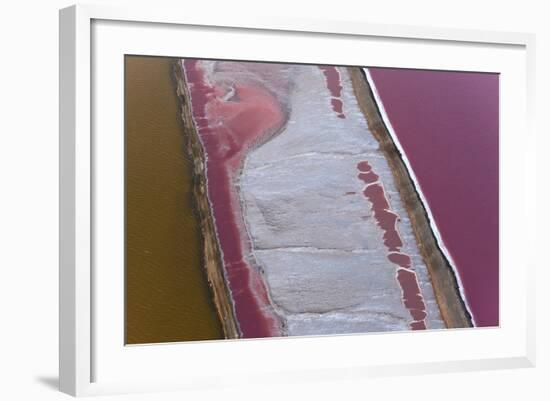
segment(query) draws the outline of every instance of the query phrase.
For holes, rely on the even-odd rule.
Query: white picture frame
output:
[[[369,376],[534,366],[535,356],[534,325],[534,264],[529,237],[533,233],[535,211],[530,206],[533,200],[527,191],[513,191],[513,183],[521,182],[534,188],[535,137],[532,127],[534,105],[534,34],[479,31],[347,22],[244,16],[240,20],[206,15],[188,15],[184,11],[149,8],[114,8],[107,6],[79,5],[60,10],[60,390],[74,396],[125,392],[204,388],[257,381],[327,380],[332,378]],[[321,43],[331,50],[333,40],[373,49],[383,66],[401,66],[408,50],[428,55],[436,49],[444,59],[435,64],[433,58],[411,57],[406,67],[492,71],[504,74],[501,89],[501,324],[499,328],[454,330],[434,333],[393,333],[326,337],[212,342],[127,347],[121,342],[120,319],[123,288],[120,284],[120,228],[105,225],[120,222],[120,203],[110,211],[102,196],[117,200],[109,191],[117,182],[117,172],[111,182],[104,180],[106,170],[119,172],[121,104],[120,55],[126,53],[174,56],[188,55],[198,57],[250,57],[256,39],[260,37],[274,46],[261,46],[253,60],[328,61],[314,51]],[[167,40],[175,34],[204,39],[201,47],[174,53],[175,40]],[[350,64],[365,65],[362,56],[343,49],[332,57]],[[182,355],[194,362],[193,366],[182,366],[177,374],[173,368]],[[225,361],[212,370],[205,361],[220,354]],[[302,356],[291,364],[277,356],[285,353]],[[216,43],[221,35],[230,36],[234,45]],[[97,141],[96,132],[115,134]],[[399,45],[400,52],[379,49]],[[382,351],[392,344],[395,355]],[[109,63],[113,65],[111,73],[104,73]],[[113,250],[106,250],[104,243],[112,244]],[[462,54],[464,61],[452,61]],[[112,313],[105,308],[106,302],[111,305]]]

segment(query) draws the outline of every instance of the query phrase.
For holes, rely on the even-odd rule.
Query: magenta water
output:
[[[269,301],[266,287],[257,270],[251,266],[244,256],[247,252],[248,240],[241,237],[244,231],[238,196],[233,188],[233,183],[248,149],[269,130],[277,129],[283,122],[283,114],[275,98],[261,84],[240,79],[234,83],[233,96],[239,96],[239,102],[231,102],[223,99],[229,89],[224,86],[225,82],[211,83],[206,78],[206,73],[200,61],[192,59],[182,60],[190,91],[193,116],[206,158],[206,168],[208,197],[211,204],[217,236],[222,253],[224,266],[231,292],[237,318],[243,337],[248,338],[268,337],[280,335],[278,318],[269,309]],[[241,62],[240,67],[243,73],[254,69],[258,65]],[[225,68],[235,74],[235,67],[231,62],[217,68]]]
[[[392,125],[418,180],[443,240],[453,259],[460,275],[466,297],[477,326],[495,326],[499,324],[499,142],[499,74],[376,68],[368,68]]]

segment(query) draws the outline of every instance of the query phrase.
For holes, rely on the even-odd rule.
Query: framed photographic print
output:
[[[61,256],[60,271],[60,388],[73,395],[176,389],[193,389],[258,380],[311,380],[355,376],[530,366],[534,360],[532,283],[530,237],[533,213],[527,184],[533,179],[533,139],[529,127],[533,84],[533,36],[520,34],[284,19],[221,19],[137,9],[114,9],[101,6],[73,6],[60,13]]]

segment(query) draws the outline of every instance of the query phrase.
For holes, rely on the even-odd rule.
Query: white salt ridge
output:
[[[396,266],[387,260],[387,249],[382,240],[383,232],[372,215],[370,202],[361,194],[365,184],[357,177],[357,164],[366,159],[384,184],[392,210],[402,218],[397,224],[404,245],[400,250],[411,258],[427,308],[426,327],[434,329],[444,327],[425,265],[417,247],[408,216],[396,189],[390,168],[368,126],[356,100],[347,70],[340,68],[345,119],[339,118],[330,105],[330,96],[322,70],[313,66],[293,66],[294,87],[287,103],[290,110],[289,120],[283,131],[266,143],[248,154],[238,183],[244,217],[252,245],[250,258],[262,269],[274,307],[286,323],[288,335],[332,334],[383,331],[408,330],[411,318],[402,301],[401,287],[396,279]]]

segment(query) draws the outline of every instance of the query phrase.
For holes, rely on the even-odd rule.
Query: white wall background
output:
[[[0,216],[0,400],[54,400],[68,398],[57,392],[57,346],[58,178],[58,9],[70,5],[72,1],[52,0],[27,0],[2,4],[0,31]],[[527,0],[510,2],[470,0],[449,1],[425,0],[354,0],[318,1],[278,0],[249,2],[241,1],[169,1],[149,1],[159,7],[173,3],[188,9],[214,9],[228,16],[254,9],[257,14],[348,20],[364,19],[370,22],[532,32],[537,34],[537,80],[538,188],[539,219],[536,249],[547,252],[550,236],[542,229],[549,226],[548,216],[543,213],[549,203],[548,184],[549,158],[542,153],[550,144],[546,136],[550,132],[547,119],[549,103],[550,45],[549,12],[544,9],[545,1]],[[300,384],[267,388],[233,389],[195,394],[173,393],[121,396],[120,399],[144,400],[201,399],[215,400],[298,399],[443,399],[447,400],[482,399],[521,399],[538,400],[549,399],[550,359],[549,343],[550,333],[549,292],[545,283],[550,282],[549,265],[542,256],[537,275],[537,318],[538,358],[537,367],[530,369],[391,378],[366,379],[360,382],[350,381]],[[124,4],[133,2],[122,0],[96,0],[97,3]]]

